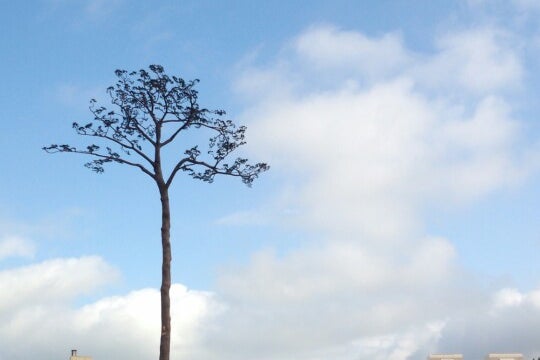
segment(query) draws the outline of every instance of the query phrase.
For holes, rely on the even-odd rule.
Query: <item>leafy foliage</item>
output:
[[[93,144],[80,148],[65,144],[53,144],[42,149],[52,154],[60,152],[86,154],[94,158],[84,165],[97,173],[103,173],[105,164],[113,162],[136,167],[157,181],[163,181],[168,188],[178,172],[182,171],[197,179],[212,183],[217,174],[240,177],[245,184],[250,185],[260,173],[268,170],[269,166],[265,163],[249,164],[246,158],[237,158],[231,162],[225,161],[236,149],[245,144],[245,135],[246,127],[235,125],[231,120],[223,119],[226,111],[201,108],[198,103],[198,93],[195,87],[199,80],[186,81],[179,77],[167,75],[161,65],[150,65],[148,70],[144,69],[137,71],[116,70],[117,83],[106,90],[115,109],[111,110],[97,104],[93,98],[90,103],[90,110],[93,115],[93,121],[83,125],[76,122],[72,125],[77,134],[104,140],[108,146]],[[167,175],[162,173],[162,150],[174,142],[182,134],[195,129],[207,130],[210,134],[205,151],[201,151],[198,145],[190,146],[182,152],[172,151],[175,161]]]

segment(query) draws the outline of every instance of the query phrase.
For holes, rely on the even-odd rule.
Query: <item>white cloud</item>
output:
[[[483,94],[493,91],[501,91],[517,87],[521,82],[523,75],[523,71],[519,56],[519,41],[508,33],[499,29],[486,27],[445,35],[437,40],[438,53],[433,56],[428,56],[426,60],[420,63],[417,70],[420,81],[439,91],[446,88],[457,86],[464,90],[479,94]]]
[[[155,356],[159,348],[159,291],[154,289],[137,290],[123,296],[107,297],[81,307],[74,306],[74,301],[80,296],[94,291],[117,277],[117,271],[98,257],[83,257],[67,259],[55,259],[11,270],[0,271],[0,359],[21,359],[34,358],[51,359],[67,357],[71,348],[78,348],[81,354],[88,354],[97,359],[111,360],[120,358],[143,359]],[[221,311],[221,307],[212,298],[211,293],[191,291],[176,283],[171,289],[173,324],[172,340],[174,359],[187,359],[198,354],[199,336],[205,332],[206,318]]]
[[[251,358],[258,354],[265,359],[312,359],[327,358],[330,353],[341,353],[340,359],[354,358],[367,350],[356,345],[381,333],[392,337],[391,344],[379,349],[379,358],[388,353],[402,354],[415,350],[424,343],[423,328],[445,316],[452,309],[446,301],[456,297],[449,289],[459,288],[460,279],[453,270],[454,250],[444,239],[426,239],[405,255],[370,252],[355,242],[334,242],[299,250],[280,259],[269,252],[256,255],[248,267],[225,274],[221,279],[219,289],[220,299],[228,308],[216,322],[225,330],[210,335],[205,346],[220,354],[221,359]],[[241,350],[235,347],[239,343],[246,344]],[[424,340],[433,339],[431,335]]]
[[[507,288],[496,292],[487,304],[486,308],[482,311],[472,314],[467,318],[456,319],[448,324],[442,331],[438,348],[444,351],[452,351],[449,349],[460,349],[468,354],[467,357],[480,358],[488,352],[523,352],[526,358],[537,357],[540,352],[540,346],[538,345],[536,329],[540,326],[540,308],[537,303],[539,290],[534,290],[528,293],[524,293],[517,290]]]
[[[55,355],[61,358],[64,347],[69,347],[73,339],[71,332],[64,331],[72,324],[68,320],[73,311],[68,305],[77,297],[95,290],[99,286],[108,282],[116,276],[116,272],[99,257],[84,257],[67,259],[55,259],[23,267],[0,271],[0,358],[14,359],[47,356],[51,358]]]
[[[6,258],[13,257],[23,257],[30,258],[34,256],[35,252],[35,245],[30,241],[24,238],[16,236],[6,236],[0,239],[0,261]]]
[[[311,65],[317,70],[326,71],[330,69],[337,71],[345,70],[350,72],[352,69],[362,76],[370,78],[380,78],[394,72],[409,62],[408,52],[404,48],[400,36],[396,34],[386,34],[378,38],[370,38],[359,32],[340,30],[332,26],[325,26],[321,27],[314,27],[300,35],[293,44],[297,56],[301,57],[305,65]]]
[[[93,350],[93,354],[96,358],[105,359],[116,359],[124,357],[132,359],[142,359],[155,356],[159,349],[160,309],[160,295],[157,289],[144,289],[131,292],[124,296],[117,296],[100,300],[96,303],[90,304],[76,311],[73,324],[74,328],[78,334],[79,341],[83,342],[85,347]],[[205,331],[206,318],[222,310],[218,304],[214,302],[210,293],[191,291],[179,284],[174,284],[171,289],[172,335],[171,339],[173,359],[187,359],[197,355],[200,351],[200,337]],[[111,342],[111,338],[117,339]]]
[[[505,307],[520,306],[523,302],[524,296],[516,289],[505,288],[507,289],[502,289],[498,291],[495,295],[494,300],[494,309],[498,310]]]
[[[463,326],[473,328],[476,317],[489,317],[492,302],[483,290],[475,290],[474,277],[460,269],[451,240],[424,234],[424,212],[448,206],[462,206],[503,188],[517,185],[537,168],[539,153],[523,144],[523,130],[506,95],[521,86],[523,71],[519,49],[507,32],[491,27],[449,33],[438,38],[436,52],[420,54],[407,50],[399,36],[389,35],[371,38],[363,34],[327,27],[311,28],[295,39],[274,64],[264,67],[251,66],[239,79],[239,91],[247,91],[251,106],[243,118],[248,123],[251,150],[272,164],[274,172],[283,173],[288,200],[283,205],[297,210],[289,221],[319,233],[323,240],[280,257],[268,252],[257,254],[249,265],[224,274],[218,291],[228,308],[218,322],[228,332],[213,334],[206,346],[218,349],[223,359],[252,358],[259,353],[263,359],[380,358],[420,358],[459,340],[459,333],[452,330],[463,321]],[[467,342],[449,351],[474,352]],[[487,341],[492,347],[485,351],[499,351],[494,341]],[[241,350],[231,345],[239,343],[245,344]],[[517,301],[510,297],[498,301]],[[530,341],[524,350],[531,350]]]
[[[394,237],[412,231],[418,224],[417,210],[422,206],[434,203],[469,201],[503,186],[519,181],[530,164],[525,164],[521,153],[515,153],[513,148],[519,137],[519,124],[510,116],[507,103],[499,97],[485,97],[468,111],[463,105],[434,101],[415,89],[410,80],[399,78],[394,81],[381,83],[368,89],[344,89],[338,92],[308,94],[297,99],[276,103],[252,110],[246,118],[259,114],[259,121],[250,125],[250,137],[259,150],[258,156],[267,159],[277,169],[283,169],[308,178],[297,191],[294,201],[306,218],[300,220],[318,228],[350,230],[359,235]]]
[[[0,306],[5,312],[1,315],[8,315],[8,310],[13,312],[35,303],[42,304],[66,303],[71,299],[82,294],[87,294],[98,287],[116,278],[116,272],[99,257],[81,257],[83,258],[60,259],[54,259],[23,267],[5,270],[0,272]]]

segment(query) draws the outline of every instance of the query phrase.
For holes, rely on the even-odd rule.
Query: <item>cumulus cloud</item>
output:
[[[403,347],[404,338],[408,339],[407,352],[415,350],[419,342],[412,339],[414,332],[422,339],[436,337],[436,331],[430,330],[436,319],[445,317],[451,306],[460,300],[447,290],[461,288],[459,276],[453,270],[454,249],[445,239],[424,239],[419,247],[407,254],[392,254],[370,252],[355,241],[341,242],[329,242],[320,247],[303,248],[282,258],[268,252],[257,254],[247,268],[237,272],[232,270],[221,277],[218,295],[228,309],[215,321],[228,331],[211,333],[207,339],[209,347],[215,349],[222,359],[249,358],[257,354],[260,359],[302,359],[335,358],[355,358],[368,351],[361,346],[368,339],[382,336],[390,340],[379,345],[380,356],[394,352]],[[246,344],[240,349],[233,344]],[[427,331],[431,336],[418,335]]]
[[[61,343],[71,338],[70,333],[55,331],[68,325],[66,319],[71,311],[68,305],[76,297],[85,294],[108,282],[115,277],[115,271],[99,257],[82,257],[84,258],[55,259],[17,268],[0,271],[0,354],[0,358],[21,359],[38,355],[41,350],[46,354],[52,351],[61,351],[64,347],[70,345]],[[36,351],[28,355],[27,351]],[[53,337],[55,341],[48,343]],[[48,347],[53,344],[57,345]]]
[[[82,306],[75,305],[75,301],[81,296],[94,291],[117,278],[118,272],[99,257],[92,256],[77,258],[48,260],[40,263],[0,272],[0,359],[21,359],[36,358],[51,359],[67,357],[70,349],[75,348],[97,359],[111,360],[121,358],[146,359],[154,356],[159,348],[159,291],[155,289],[141,289],[119,296],[107,297]],[[200,333],[204,333],[205,319],[212,314],[221,312],[221,307],[213,299],[211,294],[205,292],[189,291],[185,286],[174,284],[171,290],[173,325],[172,339],[174,359],[190,358],[197,354]]]
[[[239,77],[237,88],[251,104],[244,117],[249,123],[251,150],[272,163],[274,171],[296,180],[287,182],[285,207],[297,209],[288,220],[319,234],[319,242],[280,257],[268,251],[255,255],[249,265],[226,273],[220,279],[218,292],[228,308],[217,321],[228,332],[212,334],[208,347],[218,349],[223,358],[304,359],[422,358],[454,341],[453,351],[472,352],[472,343],[457,341],[459,333],[452,330],[464,318],[464,326],[493,311],[489,294],[477,288],[472,276],[459,267],[451,240],[424,233],[425,211],[451,206],[463,206],[503,188],[515,186],[537,169],[538,153],[523,144],[523,130],[505,93],[520,87],[524,71],[519,52],[508,33],[496,28],[478,28],[441,35],[432,54],[409,51],[400,36],[390,34],[372,38],[360,33],[324,26],[309,29],[291,42],[274,64],[260,67],[254,65]],[[233,348],[236,343],[244,344],[242,349]]]
[[[417,208],[431,203],[469,201],[503,186],[518,182],[527,172],[530,166],[525,153],[515,152],[513,147],[519,140],[520,125],[511,115],[510,105],[497,93],[486,95],[471,105],[463,102],[450,102],[444,98],[435,98],[417,86],[418,81],[407,72],[369,86],[353,85],[355,77],[343,80],[341,88],[335,91],[311,91],[292,94],[286,99],[262,96],[260,101],[249,112],[246,118],[258,118],[250,127],[250,137],[260,156],[267,159],[278,169],[286,169],[307,179],[297,191],[296,205],[300,207],[310,226],[325,227],[332,229],[353,229],[355,234],[395,237],[399,234],[408,233],[418,224]],[[269,93],[278,92],[271,81],[267,81]],[[288,76],[282,75],[277,83]],[[439,68],[445,74],[447,69]],[[244,85],[248,79],[242,78]]]
[[[72,327],[78,335],[78,342],[83,348],[92,349],[94,357],[102,359],[116,359],[125,357],[132,359],[142,359],[154,357],[159,348],[160,310],[160,295],[157,289],[143,289],[135,291],[123,296],[117,296],[103,299],[78,309],[74,315]],[[172,334],[171,339],[173,359],[188,359],[197,356],[205,351],[200,346],[200,337],[206,332],[207,319],[221,311],[221,305],[214,301],[212,295],[206,292],[190,291],[184,286],[175,283],[171,289]]]

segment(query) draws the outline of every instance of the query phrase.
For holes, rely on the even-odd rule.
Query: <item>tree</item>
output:
[[[116,111],[98,105],[95,99],[90,100],[90,110],[95,120],[84,125],[74,122],[72,126],[78,135],[94,138],[100,142],[80,148],[65,144],[54,144],[42,148],[49,153],[71,153],[87,155],[94,158],[84,165],[97,173],[102,173],[106,163],[118,163],[137,168],[153,180],[159,192],[162,212],[161,238],[162,250],[161,315],[160,360],[169,360],[171,324],[169,291],[171,284],[171,245],[170,238],[171,218],[169,198],[169,189],[176,175],[181,171],[196,179],[212,183],[216,175],[238,176],[248,187],[263,172],[270,168],[266,163],[249,164],[246,158],[237,158],[232,162],[226,162],[230,155],[245,142],[245,126],[237,126],[230,120],[223,119],[226,111],[201,108],[198,103],[198,92],[194,89],[199,80],[186,81],[179,77],[166,75],[161,65],[150,65],[148,70],[131,71],[116,70],[117,83],[106,90]],[[210,137],[204,150],[198,144],[189,146],[182,152],[175,150],[172,144],[179,143],[182,136],[193,130],[210,132]],[[175,159],[168,165],[163,155]],[[183,136],[183,144],[190,140],[189,136]]]

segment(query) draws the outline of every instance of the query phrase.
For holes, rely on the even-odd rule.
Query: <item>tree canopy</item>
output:
[[[162,165],[161,151],[173,143],[180,135],[194,129],[207,129],[211,134],[204,150],[200,144],[189,145],[182,153],[176,153],[176,162],[163,176],[166,186],[169,187],[179,170],[185,172],[194,178],[211,183],[218,174],[240,177],[245,184],[250,185],[259,174],[269,168],[266,163],[249,164],[247,159],[238,157],[232,162],[226,161],[230,154],[245,143],[246,126],[236,126],[232,120],[224,119],[225,111],[201,108],[198,103],[198,93],[195,87],[199,80],[186,81],[179,77],[167,75],[161,65],[150,65],[148,70],[144,69],[137,71],[116,70],[117,82],[114,86],[110,86],[107,91],[116,110],[110,110],[103,106],[98,105],[95,99],[91,100],[90,109],[94,117],[93,121],[83,124],[75,122],[71,125],[79,135],[107,140],[107,145],[93,143],[82,148],[64,144],[55,144],[42,148],[49,153],[62,152],[85,154],[94,158],[84,165],[97,173],[103,172],[105,164],[113,162],[129,165],[138,168],[154,179],[159,176],[156,165]]]

